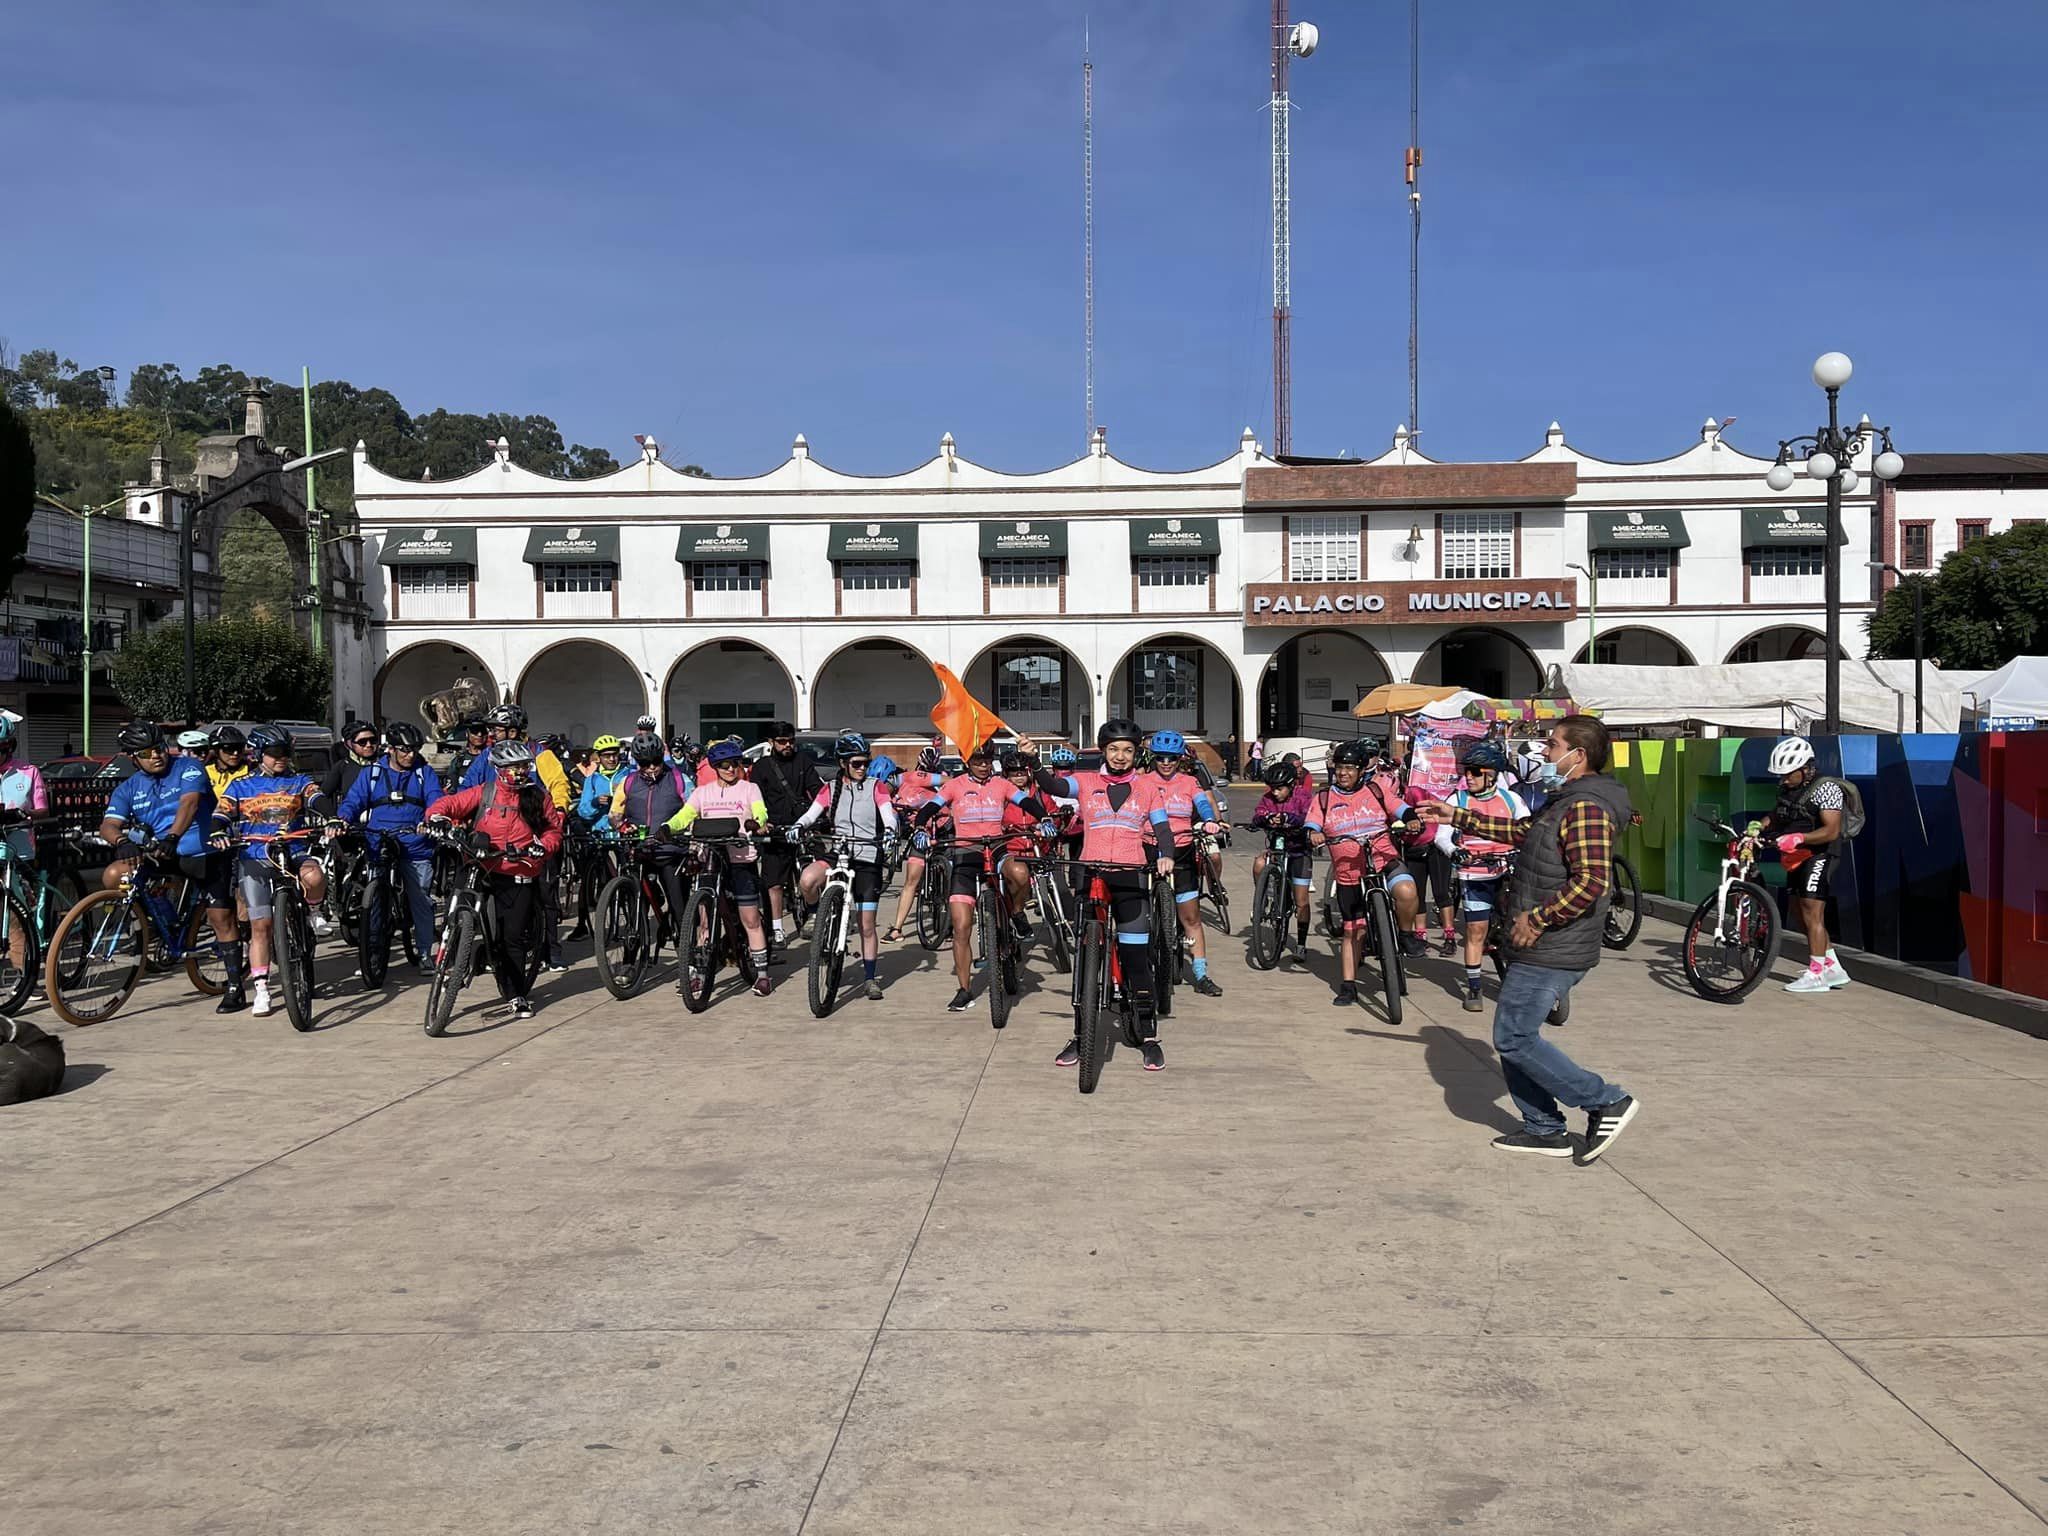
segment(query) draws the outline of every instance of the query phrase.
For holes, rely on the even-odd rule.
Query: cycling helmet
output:
[[[1013,766],[1022,766],[1035,773],[1040,768],[1040,759],[1037,753],[1027,748],[1016,751],[1010,760]]]
[[[1460,768],[1466,771],[1478,770],[1499,773],[1508,771],[1508,763],[1505,752],[1499,744],[1491,740],[1480,740],[1467,748],[1460,760]]]
[[[1064,770],[1071,769],[1077,765],[1078,757],[1073,748],[1064,743],[1054,747],[1047,756],[1047,761],[1052,768]]]
[[[542,738],[539,745],[552,753],[559,759],[567,755],[570,743],[566,735],[561,733],[555,733]]]
[[[704,754],[705,759],[715,767],[728,762],[740,762],[743,757],[742,747],[730,740],[721,740],[711,745]]]
[[[14,720],[4,715],[0,715],[0,743],[12,743],[16,737],[16,725]]]
[[[213,730],[210,737],[210,745],[219,750],[240,751],[246,746],[246,738],[239,728],[231,724],[222,724]]]
[[[856,732],[849,732],[839,735],[834,744],[834,756],[842,762],[851,758],[871,756],[869,745],[866,737]]]
[[[901,772],[899,765],[887,754],[875,756],[871,761],[869,771],[870,778],[879,783],[885,783],[894,778]]]
[[[642,766],[649,766],[663,762],[667,754],[659,735],[652,732],[640,732],[633,737],[630,748],[633,761]],[[606,738],[613,741],[615,750],[617,746],[616,738]]]
[[[985,760],[994,761],[998,756],[995,742],[991,739],[977,743],[968,750],[965,755],[967,761]]]
[[[387,747],[418,752],[424,746],[424,735],[420,729],[408,722],[402,720],[393,723],[386,728],[385,737]]]
[[[618,751],[622,750],[622,742],[617,736],[607,733],[597,737],[591,744],[591,751],[595,752]]]
[[[493,771],[501,772],[516,767],[532,765],[534,760],[531,748],[524,741],[506,740],[492,745],[488,755],[488,762]]]
[[[692,737],[684,735],[679,737],[672,744],[672,748],[678,759],[693,765],[704,757],[704,748]]]
[[[1124,741],[1136,746],[1143,739],[1138,726],[1131,720],[1119,717],[1108,719],[1097,731],[1097,746],[1100,750],[1115,741]]]
[[[1816,755],[1812,743],[1805,738],[1796,736],[1783,739],[1775,745],[1769,757],[1767,771],[1773,777],[1784,777],[1814,763]]]
[[[1295,784],[1298,774],[1296,767],[1292,762],[1284,759],[1267,767],[1263,775],[1263,779],[1269,789],[1277,792],[1289,789]]]
[[[496,707],[488,717],[490,724],[516,732],[525,732],[528,726],[528,714],[521,705],[509,702]]]
[[[182,749],[188,751],[203,751],[211,745],[209,733],[201,730],[193,729],[180,732],[176,738],[177,745]]]
[[[467,736],[471,736],[487,734],[490,727],[489,719],[472,719],[464,723],[462,728]]]
[[[248,748],[258,757],[266,755],[289,758],[294,751],[294,742],[290,732],[275,724],[264,724],[256,727],[248,734]]]
[[[1150,752],[1156,757],[1164,756],[1181,757],[1187,754],[1186,740],[1180,732],[1172,730],[1161,730],[1154,733],[1149,740],[1148,745]]]
[[[658,722],[654,716],[648,714],[644,714],[636,718],[635,725],[636,733],[647,732],[654,732],[658,730]]]
[[[1330,751],[1329,760],[1331,767],[1349,765],[1363,769],[1369,761],[1368,753],[1360,742],[1351,741],[1338,744]]]
[[[117,736],[117,743],[124,752],[132,753],[148,750],[161,750],[165,745],[163,733],[155,723],[143,720],[135,720],[122,727]]]
[[[929,773],[936,772],[942,767],[943,757],[937,748],[927,745],[919,753],[916,759],[917,770]]]

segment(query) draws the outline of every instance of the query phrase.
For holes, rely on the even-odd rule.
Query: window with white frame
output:
[[[1440,526],[1442,576],[1447,579],[1502,579],[1514,577],[1514,519],[1512,511],[1472,511],[1441,514]]]
[[[1596,578],[1604,581],[1642,579],[1668,580],[1673,560],[1673,552],[1666,548],[1626,548],[1593,550],[1593,568]]]
[[[615,576],[616,566],[602,562],[570,562],[566,563],[543,563],[540,568],[542,590],[548,594],[610,594]]]
[[[1206,587],[1210,575],[1211,557],[1198,555],[1165,555],[1161,556],[1139,556],[1133,561],[1140,587]]]
[[[406,564],[394,566],[394,617],[405,619],[466,619],[470,612],[473,568],[466,564]]]
[[[1751,577],[1818,577],[1824,573],[1824,554],[1821,546],[1801,544],[1754,548],[1745,551]]]
[[[1302,582],[1357,580],[1360,576],[1360,523],[1357,515],[1290,515],[1287,520],[1289,581]]]
[[[766,563],[761,561],[723,561],[719,562],[692,562],[689,566],[690,581],[698,592],[759,592],[766,575]]]
[[[992,586],[1008,588],[1056,588],[1061,574],[1062,561],[1057,557],[991,558],[986,562],[988,579]]]
[[[908,591],[916,570],[915,563],[908,561],[842,561],[838,568],[843,587],[847,591]]]

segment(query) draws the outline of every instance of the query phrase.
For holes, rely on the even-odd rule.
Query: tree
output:
[[[330,692],[327,664],[291,624],[251,619],[217,619],[198,626],[195,633],[195,693],[198,719],[326,719]],[[111,681],[136,716],[165,720],[184,717],[182,629],[172,624],[148,633],[131,633],[112,663]]]
[[[1948,668],[1995,669],[2019,654],[2038,654],[2048,642],[2048,525],[2019,525],[2002,534],[1979,540],[1950,554],[1933,576],[1908,579],[1922,583],[1925,653]],[[1912,589],[1903,583],[1888,594],[1867,625],[1873,657],[1911,657],[1913,648]]]
[[[0,591],[7,590],[24,563],[37,486],[36,454],[28,426],[8,401],[0,398]]]

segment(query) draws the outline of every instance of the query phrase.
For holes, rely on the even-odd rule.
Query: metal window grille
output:
[[[723,562],[692,562],[689,568],[691,583],[697,592],[759,592],[766,574],[766,563],[757,561],[727,561]]]
[[[397,589],[401,595],[416,596],[466,594],[471,581],[471,568],[466,565],[421,565],[397,565]]]
[[[908,591],[915,573],[915,564],[907,561],[850,561],[841,563],[839,569],[844,589],[850,591]]]
[[[1357,517],[1290,515],[1288,520],[1289,580],[1303,582],[1355,580],[1360,576],[1359,552],[1360,532]]]
[[[1192,711],[1198,708],[1201,677],[1200,653],[1192,649],[1159,649],[1140,652],[1134,660],[1132,678],[1132,700],[1135,711],[1142,717],[1149,714]]]
[[[1750,574],[1754,577],[1786,576],[1791,577],[1816,577],[1824,574],[1824,551],[1816,544],[1749,549],[1746,553]]]
[[[1514,576],[1514,527],[1512,511],[1475,511],[1443,514],[1441,521],[1443,576],[1448,579],[1505,579]]]
[[[1061,562],[1057,557],[993,558],[987,562],[988,579],[993,587],[1045,588],[1056,587],[1061,573]]]
[[[1058,655],[1040,651],[1024,652],[998,651],[994,656],[995,708],[999,715],[1018,714],[1062,708],[1062,660]]]
[[[1141,556],[1135,563],[1140,586],[1155,587],[1206,586],[1209,576],[1210,560],[1207,556],[1174,555],[1170,556]],[[1354,563],[1355,567],[1355,539],[1354,535]]]
[[[540,568],[543,592],[549,594],[590,593],[611,593],[616,567],[609,563],[591,562],[566,563],[543,563]]]
[[[1672,563],[1672,552],[1668,549],[1614,549],[1593,551],[1593,567],[1596,577],[1603,580],[1650,578],[1661,580],[1668,579]]]

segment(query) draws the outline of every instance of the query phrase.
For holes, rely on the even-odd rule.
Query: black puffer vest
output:
[[[1507,909],[1510,917],[1546,904],[1562,890],[1568,878],[1559,836],[1566,809],[1580,800],[1593,799],[1611,819],[1617,843],[1633,812],[1626,790],[1613,778],[1590,773],[1565,785],[1535,814],[1520,847]],[[1515,959],[1562,970],[1586,971],[1598,964],[1609,894],[1604,889],[1591,913],[1556,928],[1545,929],[1531,948],[1513,951]]]

